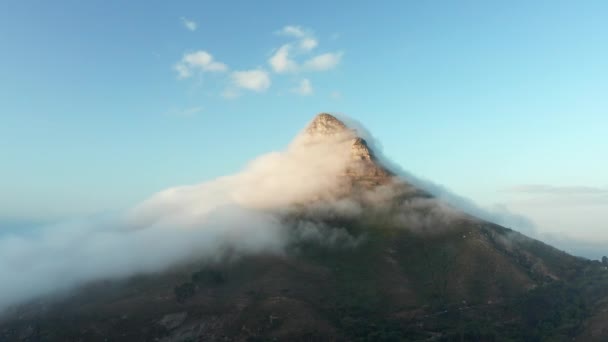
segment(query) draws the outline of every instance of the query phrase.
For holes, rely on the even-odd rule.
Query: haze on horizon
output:
[[[286,5],[277,1],[259,5],[224,2],[165,4],[102,2],[6,2],[0,12],[0,46],[4,54],[0,66],[0,237],[27,234],[38,226],[124,210],[160,190],[180,184],[195,184],[235,172],[261,154],[282,149],[315,113],[325,111],[344,113],[363,123],[381,141],[384,154],[412,174],[435,182],[495,213],[523,215],[532,224],[514,228],[578,255],[595,258],[608,253],[608,164],[603,156],[608,149],[608,98],[608,23],[608,4],[599,0],[576,4],[568,1],[491,3],[480,1],[444,4],[438,8],[430,4],[407,2],[365,4],[312,2]]]

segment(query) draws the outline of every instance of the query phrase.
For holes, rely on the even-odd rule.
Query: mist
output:
[[[357,199],[345,195],[346,180],[343,173],[351,159],[352,131],[329,135],[313,136],[304,131],[283,151],[265,154],[252,161],[241,172],[199,184],[166,189],[130,209],[116,214],[43,226],[24,234],[10,233],[0,237],[0,310],[38,297],[62,292],[94,280],[122,278],[137,274],[160,272],[177,264],[191,260],[205,260],[209,262],[222,262],[229,257],[260,253],[282,254],[294,242],[309,241],[327,247],[352,248],[363,242],[365,236],[351,236],[344,227],[334,227],[317,220],[298,219],[294,222],[285,218],[303,206],[316,217],[337,216],[356,219],[362,214],[364,206],[374,205],[378,208],[390,208],[396,187],[393,183],[362,193]],[[393,224],[420,232],[432,232],[435,227],[448,227],[451,221],[464,217],[456,208],[488,220],[503,224],[517,216],[492,214],[432,183],[415,177],[402,169],[383,156],[379,145],[363,126],[353,120],[342,119],[371,145],[378,159],[401,178],[441,199],[427,198],[408,200],[391,209]]]
[[[311,205],[320,201],[335,203],[335,209],[343,213],[357,214],[360,210],[354,201],[339,200],[334,195],[343,184],[340,175],[350,157],[351,137],[340,134],[328,137],[312,137],[302,132],[285,151],[269,153],[253,160],[242,172],[195,185],[174,187],[160,192],[135,207],[117,214],[38,227],[23,235],[13,231],[0,236],[0,311],[9,307],[37,297],[64,291],[94,280],[119,278],[142,273],[160,272],[181,262],[197,259],[220,263],[224,258],[257,253],[272,253],[281,254],[291,242],[307,240],[324,245],[356,246],[361,240],[351,236],[341,227],[333,227],[305,220],[287,225],[284,218],[293,208],[294,204],[307,203]]]
[[[462,211],[470,215],[513,229],[530,236],[537,236],[537,230],[533,221],[522,215],[512,212],[505,207],[496,206],[492,208],[485,208],[478,205],[472,200],[459,195],[451,191],[446,187],[415,175],[401,166],[395,163],[388,157],[383,152],[382,144],[367,130],[363,124],[358,121],[343,114],[335,115],[348,126],[356,131],[358,135],[365,139],[375,153],[378,160],[400,178],[415,186],[428,192],[439,200],[441,207],[447,205]]]

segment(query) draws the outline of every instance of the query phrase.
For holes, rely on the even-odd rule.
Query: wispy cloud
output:
[[[340,63],[343,52],[330,52],[310,57],[311,52],[318,47],[319,43],[312,30],[307,29],[294,25],[288,25],[277,31],[278,35],[295,38],[295,40],[280,46],[267,61],[275,74],[318,71],[325,71],[334,68]]]
[[[577,248],[575,244],[603,243],[605,245],[608,240],[608,232],[605,227],[608,219],[608,187],[581,185],[521,184],[503,189],[502,193],[506,196],[503,200],[514,210],[527,216],[537,224],[538,233],[537,237],[549,242],[574,253],[581,253],[589,257],[596,257],[592,250]]]
[[[287,25],[274,33],[283,37],[289,37],[290,41],[281,45],[273,51],[267,61],[270,69],[265,70],[261,67],[249,69],[246,65],[242,70],[233,71],[224,63],[216,60],[212,54],[203,50],[186,53],[173,67],[179,79],[190,78],[199,74],[209,72],[221,73],[231,71],[221,78],[221,82],[227,85],[219,95],[226,99],[236,99],[247,90],[260,93],[266,91],[272,85],[271,74],[293,74],[313,72],[323,72],[335,68],[341,63],[343,52],[339,51],[320,53],[312,52],[319,47],[319,42],[315,36],[314,31],[297,25]],[[310,95],[314,93],[310,79],[299,77],[298,87],[289,90],[300,95]],[[195,30],[197,23],[182,16],[181,21],[187,29]]]
[[[190,20],[184,17],[181,17],[180,19],[182,23],[185,28],[191,31],[195,31],[196,30],[198,26],[196,22],[192,20]]]
[[[271,81],[268,72],[260,69],[254,69],[252,70],[240,71],[236,71],[231,74],[231,78],[233,83],[236,87],[254,91],[257,92],[262,92],[268,89],[271,85]]]
[[[557,186],[542,184],[525,184],[508,188],[507,191],[515,193],[535,194],[550,195],[608,195],[608,188],[604,187],[578,186]]]
[[[308,31],[300,26],[292,25],[288,25],[286,26],[285,26],[281,29],[275,32],[279,35],[288,36],[289,36],[297,38],[302,38],[311,34]]]
[[[336,67],[340,63],[343,53],[341,52],[334,53],[327,53],[320,55],[314,57],[306,61],[303,66],[303,69],[309,71],[324,71],[332,69]]]
[[[202,50],[201,50],[186,54],[183,57],[174,67],[178,74],[178,78],[182,79],[191,77],[196,72],[223,72],[228,70],[228,66],[221,62],[215,61],[213,56],[209,53]]]
[[[297,88],[292,89],[292,93],[293,92],[300,95],[305,96],[311,95],[313,92],[313,88],[311,83],[309,79],[302,79]]]
[[[167,110],[167,115],[176,117],[189,118],[197,116],[197,115],[203,111],[203,107],[201,106],[194,106],[196,107],[182,108],[171,108],[168,112]]]
[[[294,72],[298,70],[298,65],[294,60],[290,58],[290,53],[291,45],[287,44],[281,46],[269,60],[269,64],[276,73]]]
[[[318,42],[316,39],[308,37],[303,39],[299,42],[299,47],[304,51],[310,51],[316,47],[317,47],[318,43]]]
[[[301,136],[284,151],[270,153],[255,159],[241,172],[198,185],[173,187],[159,193],[130,210],[113,215],[59,223],[51,226],[39,227],[25,234],[0,235],[0,312],[10,306],[36,297],[70,289],[93,281],[160,272],[185,262],[220,262],[251,254],[282,253],[295,243],[306,242],[320,243],[325,246],[352,246],[358,240],[343,229],[314,223],[303,218],[293,222],[286,222],[285,217],[298,203],[311,203],[311,210],[357,215],[360,205],[356,202],[327,199],[323,202],[317,199],[318,194],[340,194],[343,183],[336,180],[350,161],[351,139],[339,135],[311,143],[307,136]]]

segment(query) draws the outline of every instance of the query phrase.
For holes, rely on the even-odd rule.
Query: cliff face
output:
[[[329,114],[325,113],[320,113],[313,119],[305,130],[307,134],[314,136],[322,136],[333,135],[347,131],[348,129],[346,125],[335,117]]]
[[[325,140],[329,142],[330,146],[334,142],[348,140],[350,145],[350,161],[344,170],[343,175],[349,177],[349,182],[354,186],[359,186],[370,187],[389,183],[392,179],[393,174],[384,166],[378,161],[365,139],[357,135],[356,131],[352,129],[335,117],[326,113],[321,113],[314,118],[305,130],[305,134],[309,135],[312,139]]]

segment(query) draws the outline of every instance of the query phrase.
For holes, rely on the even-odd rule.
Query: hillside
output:
[[[580,335],[582,340],[605,337],[598,326],[602,316],[591,317],[594,312],[602,312],[605,302],[596,306],[596,298],[608,298],[603,285],[608,282],[600,264],[575,257],[509,229],[471,216],[447,205],[398,176],[381,163],[365,139],[330,114],[319,114],[293,144],[322,157],[329,150],[342,150],[346,160],[331,181],[332,185],[306,199],[282,208],[279,216],[288,236],[286,248],[280,252],[264,251],[245,255],[228,250],[221,259],[194,258],[162,272],[144,273],[122,279],[92,281],[62,295],[46,296],[11,308],[0,317],[0,341],[354,341],[510,341],[570,340]]]

